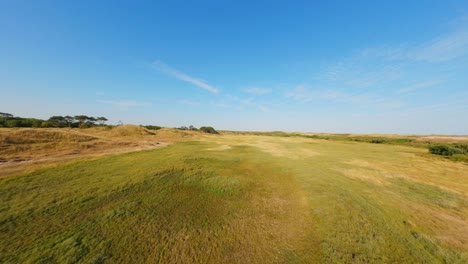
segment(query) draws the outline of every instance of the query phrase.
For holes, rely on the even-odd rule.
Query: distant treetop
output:
[[[10,118],[14,117],[12,114],[0,112],[0,117],[5,118]]]
[[[31,118],[14,117],[14,115],[7,113],[0,112],[0,127],[58,127],[56,128],[65,127],[76,128],[78,127],[83,128],[96,126],[97,121],[101,126],[106,124],[107,118],[103,117],[89,117],[85,115],[78,115],[73,117],[68,115],[66,116],[53,116],[46,120]]]

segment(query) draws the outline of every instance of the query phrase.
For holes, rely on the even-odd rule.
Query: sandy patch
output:
[[[227,150],[232,148],[231,146],[227,145],[222,145],[215,147],[211,148],[207,148],[206,150],[213,151],[222,151]]]

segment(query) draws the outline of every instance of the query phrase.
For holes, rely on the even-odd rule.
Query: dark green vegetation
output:
[[[88,128],[93,127],[97,125],[104,125],[105,122],[108,121],[106,117],[89,117],[85,115],[69,116],[53,116],[46,120],[31,118],[15,117],[14,115],[7,113],[0,113],[0,127],[14,128],[15,127],[31,127],[38,128],[42,127],[53,128],[61,128],[65,127],[76,128]]]
[[[192,130],[194,131],[199,130],[197,128],[192,125],[188,126],[190,127],[184,126],[182,126],[175,129],[182,130]]]
[[[467,263],[466,253],[467,175],[466,165],[442,160],[434,160],[418,155],[423,149],[405,146],[317,140],[306,138],[283,138],[235,135],[213,137],[207,141],[178,143],[164,148],[102,158],[97,160],[73,163],[31,173],[0,179],[0,262],[87,263],[168,263],[344,263]]]
[[[430,152],[433,154],[445,156],[451,156],[459,154],[468,154],[468,145],[458,144],[454,144],[452,145],[434,145],[429,148]]]
[[[213,127],[209,126],[203,126],[198,129],[192,125],[188,126],[190,127],[183,126],[176,129],[180,130],[184,130],[201,131],[205,133],[212,134],[219,134]]]
[[[32,118],[28,118],[14,117],[12,114],[0,112],[0,128],[3,127],[41,127],[42,123],[46,121],[44,120]]]
[[[214,128],[209,126],[207,127],[203,126],[202,128],[201,126],[199,130],[206,133],[213,134],[218,134],[218,133]]]
[[[150,130],[158,130],[162,128],[161,126],[149,125],[140,125],[140,126]]]
[[[437,155],[444,156],[452,160],[457,161],[463,161],[468,162],[468,145],[466,144],[445,144],[443,145],[439,144],[437,145],[433,145],[429,147],[430,154],[431,153]]]

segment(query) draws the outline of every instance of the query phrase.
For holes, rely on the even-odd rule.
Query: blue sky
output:
[[[82,114],[108,117],[112,123],[152,124],[172,127],[211,125],[218,129],[241,130],[274,130],[316,132],[451,134],[468,134],[468,1],[175,1],[46,1],[0,0],[0,111],[22,116],[44,118],[54,115],[71,115]]]

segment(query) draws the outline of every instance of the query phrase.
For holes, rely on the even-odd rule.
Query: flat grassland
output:
[[[0,263],[7,263],[261,263],[468,263],[468,164],[428,155],[427,149],[411,146],[316,139],[296,136],[290,137],[228,133],[210,135],[166,129],[150,131],[135,126],[108,130],[24,129],[4,129],[0,130],[0,218]]]

